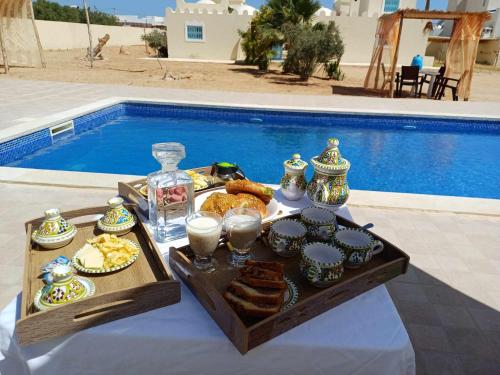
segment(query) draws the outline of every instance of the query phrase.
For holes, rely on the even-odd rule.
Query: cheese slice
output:
[[[104,265],[104,255],[95,247],[87,243],[82,249],[79,255],[80,262],[85,268],[96,269],[102,268]]]

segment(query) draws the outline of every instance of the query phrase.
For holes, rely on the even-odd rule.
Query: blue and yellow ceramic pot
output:
[[[342,157],[338,147],[340,141],[335,138],[328,139],[327,146],[321,154],[312,158],[311,162],[314,168],[314,173],[312,179],[307,186],[307,195],[316,206],[331,209],[336,209],[345,204],[349,196],[349,189],[347,181],[347,173],[350,167],[350,162]]]
[[[72,224],[66,221],[60,214],[59,209],[55,208],[45,211],[45,218],[39,228],[32,233],[32,240],[45,249],[54,249],[62,247],[68,244],[75,236],[77,232],[76,227]]]
[[[123,235],[129,232],[136,223],[137,221],[136,217],[123,205],[124,201],[121,197],[114,197],[107,201],[109,207],[104,216],[98,220],[97,225],[100,230],[107,233],[118,235]]]

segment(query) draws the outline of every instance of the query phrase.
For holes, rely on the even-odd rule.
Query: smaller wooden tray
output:
[[[180,282],[174,280],[162,255],[143,224],[139,221],[130,232],[120,237],[136,241],[142,248],[137,260],[125,269],[105,274],[90,274],[78,272],[79,275],[87,277],[95,283],[96,291],[94,296],[72,303],[41,312],[36,311],[33,305],[35,293],[45,285],[41,278],[41,267],[61,255],[70,259],[89,239],[101,233],[96,227],[96,216],[105,213],[107,206],[64,212],[60,215],[68,220],[79,218],[89,221],[75,224],[78,231],[74,239],[67,245],[61,248],[52,250],[43,249],[31,241],[31,234],[42,222],[43,218],[35,219],[26,223],[27,237],[21,311],[21,319],[16,322],[16,335],[20,344],[24,345],[47,339],[72,333],[101,324],[176,303],[180,301]],[[128,210],[136,213],[133,206],[127,205]]]
[[[147,177],[133,181],[127,182],[118,182],[118,187],[119,195],[129,202],[137,205],[138,210],[146,219],[149,216],[148,211],[149,206],[148,201],[140,192],[139,189],[143,186],[147,184]],[[218,180],[211,186],[207,188],[195,191],[195,197],[198,195],[207,191],[213,190],[225,185],[225,181],[215,177],[214,178]],[[212,176],[212,166],[203,167],[190,169],[203,175]],[[244,176],[237,172],[236,174],[239,179],[244,179]]]
[[[198,271],[192,264],[193,255],[189,246],[170,249],[169,263],[174,271],[181,277],[208,312],[240,352],[244,354],[249,350],[354,297],[406,272],[409,262],[409,257],[403,251],[377,235],[369,232],[384,243],[384,250],[373,258],[368,264],[358,269],[345,269],[343,277],[338,283],[324,289],[313,287],[302,275],[299,268],[299,256],[291,258],[281,258],[267,246],[267,234],[271,224],[266,222],[261,240],[255,243],[251,251],[257,260],[282,262],[285,267],[285,276],[296,284],[299,295],[298,302],[286,310],[262,320],[239,317],[223,297],[225,291],[230,282],[237,275],[237,270],[227,266],[229,251],[225,244],[215,251],[214,256],[219,264],[215,272],[209,274]],[[337,215],[337,223],[345,227],[360,228],[360,226]],[[288,218],[297,219],[300,215],[292,215]]]

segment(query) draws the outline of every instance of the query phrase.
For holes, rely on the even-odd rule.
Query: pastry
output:
[[[201,210],[204,211],[214,212],[222,216],[230,209],[238,207],[254,208],[259,211],[262,217],[267,216],[267,209],[265,204],[260,199],[253,195],[242,193],[238,195],[215,192],[209,196],[201,206]]]
[[[227,192],[231,194],[246,193],[254,195],[263,201],[267,205],[272,199],[274,194],[274,190],[259,183],[254,182],[247,180],[233,180],[227,182],[225,186]]]

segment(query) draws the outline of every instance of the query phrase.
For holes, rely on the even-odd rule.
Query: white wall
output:
[[[87,24],[61,22],[36,20],[36,23],[42,45],[44,49],[62,49],[87,48],[89,43],[87,28]],[[110,36],[107,46],[138,45],[145,43],[140,38],[144,33],[144,29],[135,27],[119,26],[91,25],[91,29],[93,40],[93,45],[98,44],[98,38],[103,37],[107,32]],[[147,33],[153,29],[146,29]]]

